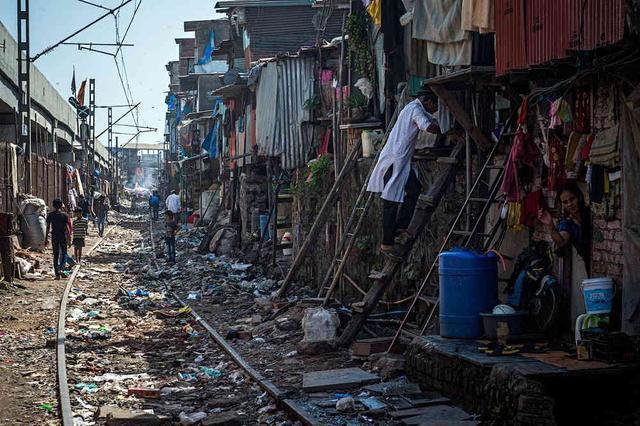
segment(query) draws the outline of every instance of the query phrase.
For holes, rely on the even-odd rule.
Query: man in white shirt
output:
[[[181,210],[181,204],[179,194],[179,190],[173,190],[169,196],[166,199],[165,203],[167,210],[171,211],[175,216],[177,218]]]
[[[437,111],[437,96],[430,91],[420,91],[416,100],[409,103],[402,109],[385,145],[381,152],[368,184],[367,191],[380,193],[383,201],[383,241],[381,247],[383,254],[392,255],[395,236],[398,231],[406,230],[412,218],[417,201],[421,191],[421,186],[416,172],[412,167],[411,161],[419,131],[427,131],[438,134],[440,130],[436,120],[432,115]]]

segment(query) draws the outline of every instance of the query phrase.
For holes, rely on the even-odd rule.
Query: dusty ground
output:
[[[2,307],[0,314],[0,424],[58,424],[56,382],[55,353],[54,338],[60,299],[67,280],[54,281],[51,250],[49,247],[44,253],[30,253],[39,260],[43,278],[36,280],[16,280],[14,286],[0,287],[0,303]],[[97,240],[97,230],[90,225],[87,248],[92,246]]]

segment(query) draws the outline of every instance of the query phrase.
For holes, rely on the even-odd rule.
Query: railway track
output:
[[[287,393],[278,388],[273,382],[267,379],[258,371],[249,364],[201,315],[191,306],[179,297],[176,293],[172,291],[167,280],[163,280],[163,284],[168,293],[183,307],[189,309],[190,313],[196,322],[206,330],[208,334],[212,337],[221,350],[225,352],[233,361],[239,367],[257,384],[266,392],[295,420],[299,421],[305,425],[317,425],[321,423],[300,404],[294,400],[287,398]],[[154,233],[153,221],[149,220],[149,237],[151,241],[153,256],[153,264],[157,271],[160,271],[157,261]]]
[[[256,394],[263,404],[277,404],[289,419],[308,425],[319,424],[315,418],[244,360],[222,336],[196,312],[191,309],[193,333],[202,335],[196,339],[187,338],[192,346],[181,348],[184,352],[172,355],[174,359],[158,352],[152,363],[146,356],[156,350],[158,342],[146,347],[140,339],[124,339],[122,335],[127,327],[114,324],[126,308],[113,301],[126,297],[133,284],[142,286],[151,281],[143,274],[148,269],[160,270],[157,260],[153,224],[145,218],[141,220],[123,220],[109,228],[103,237],[88,250],[85,264],[76,266],[66,283],[59,309],[56,346],[59,409],[62,426],[71,426],[87,419],[87,411],[93,412],[88,424],[104,424],[104,417],[97,418],[103,406],[115,403],[124,410],[155,408],[157,413],[166,421],[177,420],[177,412],[163,412],[163,404],[172,404],[175,400],[167,401],[163,393],[161,400],[142,397],[134,402],[130,395],[124,400],[115,398],[113,389],[103,387],[104,382],[90,383],[99,372],[102,377],[121,374],[125,371],[147,372],[156,385],[156,391],[175,385],[177,373],[169,371],[177,359],[188,359],[198,353],[204,354],[207,362],[232,364],[224,371],[232,376],[240,374],[243,378],[232,384],[248,417],[244,419],[249,423],[257,423],[259,405],[255,404]],[[186,321],[179,318],[160,320],[155,317],[156,310],[149,310],[144,317],[138,312],[128,320],[130,325],[144,330],[147,318],[161,330],[151,341],[172,341],[175,347]],[[71,319],[78,308],[97,310],[101,312],[99,318],[114,331],[108,339],[92,340],[78,336],[78,330],[89,327],[92,319],[80,324]],[[158,303],[166,310],[189,306],[170,290],[168,281],[161,279],[149,286],[158,286],[154,291],[166,289],[167,299]],[[206,384],[200,389],[200,379],[189,384],[196,387],[189,397],[200,399],[205,407],[217,383]],[[94,277],[91,272],[116,262],[129,262],[131,272],[121,272]],[[117,254],[117,250],[107,246],[138,246],[139,254],[131,253],[129,259],[138,258],[135,263]],[[85,308],[82,298],[104,301]],[[126,363],[145,357],[145,363],[131,364]],[[100,247],[101,256],[92,257]],[[215,342],[215,346],[207,347],[210,341]],[[113,314],[113,305],[120,314]],[[149,370],[141,370],[145,364]],[[145,331],[145,336],[153,334]]]

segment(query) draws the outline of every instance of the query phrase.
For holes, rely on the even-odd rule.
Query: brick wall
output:
[[[603,276],[608,276],[614,278],[619,285],[622,281],[623,267],[623,245],[622,222],[622,210],[619,208],[616,213],[616,217],[612,220],[606,220],[602,215],[596,215],[593,222],[592,274],[594,277]]]

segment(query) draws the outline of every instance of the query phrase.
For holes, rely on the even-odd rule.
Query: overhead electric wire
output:
[[[90,23],[81,28],[57,43],[45,49],[41,52],[30,59],[31,62],[35,62],[39,57],[48,53],[54,49],[83,31],[100,21],[106,17],[113,14],[121,8],[134,0],[123,0],[123,3],[119,6],[113,9],[109,9],[109,11],[99,17]]]
[[[114,59],[119,78],[128,103],[133,103],[134,99],[129,82],[125,58],[122,50],[118,47]],[[136,6],[133,13],[126,30],[122,38],[120,38],[120,30],[119,26],[120,20],[120,12],[114,15],[115,20],[116,42],[120,44],[124,43],[130,29],[137,13],[143,1],[141,0],[135,4]],[[136,127],[139,127],[139,113],[137,109],[132,116]],[[122,70],[120,67],[117,56],[119,52],[122,65]]]

